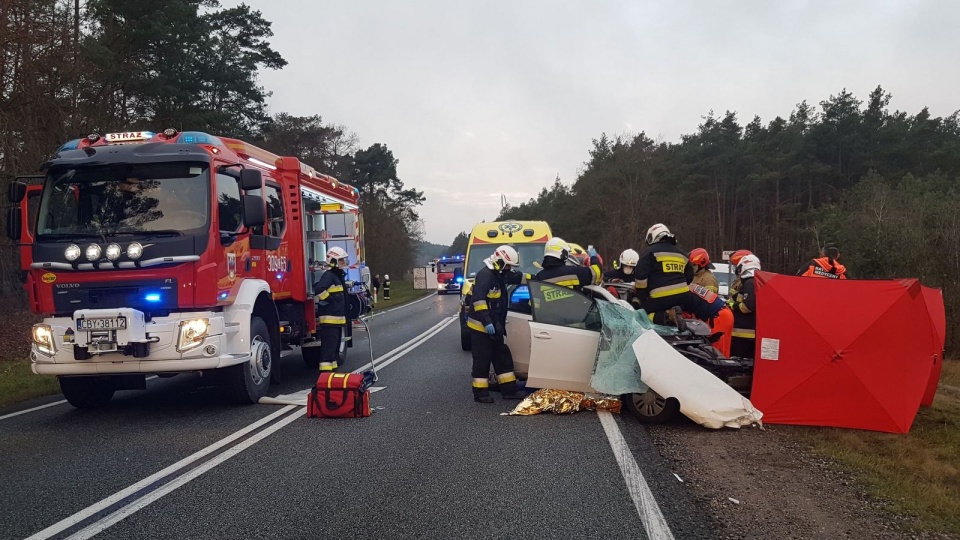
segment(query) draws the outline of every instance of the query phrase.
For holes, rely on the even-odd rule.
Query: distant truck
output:
[[[449,293],[460,293],[464,279],[464,255],[458,255],[454,256],[442,257],[435,262],[435,269],[437,277],[437,292],[441,295]]]

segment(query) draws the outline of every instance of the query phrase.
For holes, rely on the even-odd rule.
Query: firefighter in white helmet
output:
[[[746,358],[754,358],[755,354],[756,332],[756,302],[754,276],[756,272],[761,270],[761,262],[757,256],[751,254],[742,257],[736,267],[736,274],[741,279],[741,284],[733,300],[734,323],[732,332],[731,355]]]
[[[635,269],[639,261],[639,254],[634,250],[628,248],[620,254],[618,267],[604,273],[604,281],[615,283],[628,283],[634,281],[635,277]]]
[[[695,300],[689,286],[694,277],[693,266],[689,263],[686,253],[678,248],[675,236],[665,225],[658,223],[648,229],[646,237],[647,246],[639,258],[635,280],[636,292],[641,308],[645,310],[655,322],[662,324],[666,323],[665,312],[678,305],[684,312],[693,312]]]
[[[575,261],[570,258],[571,246],[560,237],[553,237],[545,245],[541,271],[536,275],[535,279],[574,289],[579,289],[587,285],[598,285],[601,281],[602,275],[598,259],[595,255],[590,256],[588,265],[582,265],[580,260]]]
[[[345,284],[345,269],[348,263],[348,253],[340,247],[331,247],[326,254],[326,263],[331,267],[322,274],[318,282],[313,286],[316,292],[317,310],[317,336],[320,341],[320,371],[332,371],[338,368],[339,351],[341,340],[341,334],[346,324],[347,302]]]
[[[520,284],[525,280],[523,274],[513,269],[520,266],[519,254],[512,246],[501,245],[484,261],[484,265],[477,274],[472,290],[472,302],[469,308],[467,326],[471,331],[473,392],[475,401],[483,403],[494,403],[489,391],[489,372],[492,363],[503,399],[523,399],[524,394],[519,390],[513,368],[512,356],[504,341],[508,301],[507,286],[511,284]]]

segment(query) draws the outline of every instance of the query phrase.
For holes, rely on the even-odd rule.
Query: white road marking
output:
[[[191,455],[140,481],[58,522],[31,536],[26,540],[38,540],[47,539],[57,535],[67,529],[126,498],[151,484],[208,455],[285,414],[298,407],[293,406],[287,406],[274,413]]]
[[[598,411],[597,413],[619,466],[628,490],[643,524],[649,540],[674,540],[674,537],[665,518],[654,497],[633,455],[613,417],[609,411]]]
[[[279,420],[285,413],[300,407],[293,405],[287,405],[278,411],[236,432],[230,436],[106,498],[62,520],[31,536],[26,540],[46,540],[74,526],[158,481],[170,475],[270,422],[277,422],[201,465],[139,498],[135,499],[117,510],[82,529],[68,538],[89,538],[101,532],[210,470],[303,416],[297,412]],[[457,319],[449,316],[418,336],[380,357],[377,363],[378,368],[385,367],[413,350]],[[358,372],[368,368],[368,364],[354,371]]]
[[[376,359],[375,362],[377,369],[385,367],[397,360],[441,331],[448,325],[457,320],[457,316],[452,316],[444,319],[434,326],[424,332]],[[363,371],[371,367],[371,363],[368,363],[352,371],[355,373]]]
[[[90,538],[105,530],[207,472],[281,429],[296,420],[303,416],[298,412],[289,415],[253,436],[157,489],[123,507],[70,536],[66,540],[81,540]]]
[[[62,404],[67,403],[67,400],[58,400],[60,401],[53,402],[39,406],[24,410],[12,413],[2,416],[0,416],[0,420],[2,420],[14,417],[36,411]],[[147,381],[158,378],[156,375],[145,377],[145,381]]]

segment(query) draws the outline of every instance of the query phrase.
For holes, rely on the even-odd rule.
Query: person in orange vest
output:
[[[695,317],[707,323],[712,331],[721,335],[714,345],[725,357],[730,357],[733,330],[735,317],[732,310],[716,292],[711,291],[700,285],[693,283],[688,286],[693,294],[697,297],[692,304],[693,311],[683,315]]]
[[[845,266],[838,262],[840,255],[838,247],[832,243],[826,243],[821,250],[821,257],[813,259],[803,266],[797,273],[798,276],[823,278],[830,279],[848,279]]]
[[[695,270],[693,284],[703,287],[709,291],[715,293],[719,293],[719,285],[718,281],[711,271],[714,267],[711,263],[709,253],[703,248],[695,248],[689,253],[688,257]]]

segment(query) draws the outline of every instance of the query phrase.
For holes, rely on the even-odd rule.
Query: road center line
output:
[[[267,424],[274,423],[256,434],[156,489],[136,498],[108,515],[88,525],[68,538],[88,538],[103,531],[205,473],[279,430],[302,416],[297,412],[281,417],[300,406],[288,405],[276,412],[252,424],[143,480],[80,511],[31,536],[26,540],[47,540],[130,497],[159,481],[171,476],[202,458],[220,449]],[[458,318],[448,317],[429,329],[376,360],[378,367],[385,367],[408,353],[441,331]],[[369,363],[354,371],[361,371],[370,367]]]
[[[648,485],[640,469],[615,420],[609,411],[598,411],[597,413],[618,464],[635,507],[643,523],[648,540],[674,540],[671,530]]]
[[[121,501],[150,485],[172,474],[202,458],[212,453],[296,408],[292,405],[284,407],[278,411],[259,420],[223,439],[114,494],[30,536],[27,540],[41,540],[50,538]]]

